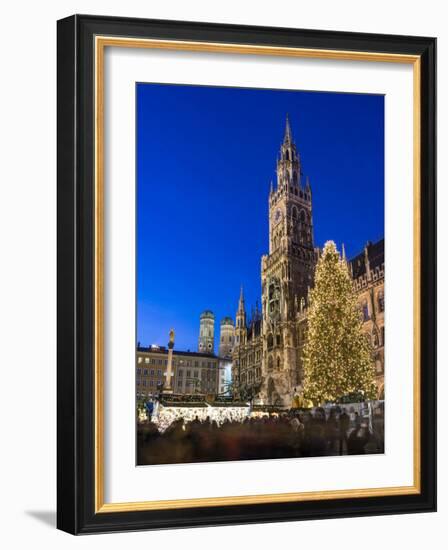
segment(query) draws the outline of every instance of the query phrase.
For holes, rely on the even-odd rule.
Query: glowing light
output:
[[[249,415],[250,410],[249,405],[245,406],[213,406],[206,404],[206,406],[191,407],[173,406],[165,406],[159,403],[155,408],[151,419],[157,426],[159,431],[163,432],[174,422],[183,419],[185,423],[191,422],[197,419],[202,422],[208,421],[212,422],[216,422],[218,426],[222,425],[225,421],[236,422],[243,422]]]
[[[304,397],[311,400],[314,405],[329,401],[333,402],[348,394],[361,393],[368,399],[374,397],[376,393],[374,366],[372,359],[372,348],[362,331],[362,321],[347,264],[340,256],[334,243],[330,240],[326,245],[316,267],[315,276],[315,285],[309,294],[308,329],[303,358],[304,378]]]

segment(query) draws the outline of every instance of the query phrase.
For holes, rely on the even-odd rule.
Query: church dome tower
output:
[[[198,346],[198,352],[203,353],[214,354],[214,327],[215,317],[212,311],[206,310],[201,313],[200,318],[200,328]]]
[[[234,323],[232,317],[225,317],[221,320],[220,327],[219,354],[220,357],[225,358],[230,358],[232,355],[234,345],[235,331]]]

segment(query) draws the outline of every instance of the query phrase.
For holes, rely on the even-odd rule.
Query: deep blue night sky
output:
[[[166,345],[170,327],[176,330],[176,349],[196,351],[200,311],[211,308],[215,314],[215,339],[217,344],[220,319],[226,315],[235,316],[241,283],[244,289],[248,311],[261,294],[260,270],[261,255],[268,252],[268,198],[270,179],[275,180],[276,157],[284,134],[285,116],[289,113],[293,136],[301,156],[303,174],[309,176],[313,194],[313,213],[315,245],[321,246],[331,238],[339,247],[344,241],[348,257],[356,255],[368,240],[375,241],[384,236],[384,96],[350,94],[146,84],[137,84],[137,340],[143,345],[157,344]]]

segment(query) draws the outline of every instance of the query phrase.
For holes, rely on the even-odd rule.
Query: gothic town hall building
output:
[[[236,317],[232,358],[232,375],[235,397],[245,399],[252,398],[260,404],[290,407],[295,395],[300,392],[302,379],[301,358],[306,332],[308,289],[313,286],[314,271],[320,252],[314,245],[313,232],[312,193],[309,179],[303,180],[300,157],[293,139],[290,124],[287,118],[284,138],[277,163],[277,183],[275,189],[272,183],[269,195],[269,253],[261,258],[261,284],[262,290],[261,311],[257,308],[249,321],[247,317],[243,289],[241,290]],[[348,262],[364,322],[363,328],[373,347],[379,397],[384,393],[384,240],[373,244],[368,242],[363,252]]]

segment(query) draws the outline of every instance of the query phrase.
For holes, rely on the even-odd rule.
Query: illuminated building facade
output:
[[[313,225],[312,192],[309,178],[303,179],[300,156],[293,139],[290,123],[287,118],[284,138],[277,162],[277,176],[276,187],[272,183],[269,195],[269,254],[262,256],[261,264],[262,307],[247,318],[243,289],[241,289],[236,315],[232,375],[235,398],[252,399],[257,403],[287,408],[291,406],[294,398],[302,389],[302,351],[306,339],[308,292],[313,285],[315,267],[321,251],[314,246]],[[378,397],[384,396],[384,240],[373,244],[368,242],[363,252],[348,262],[363,318],[363,329],[373,345]]]

